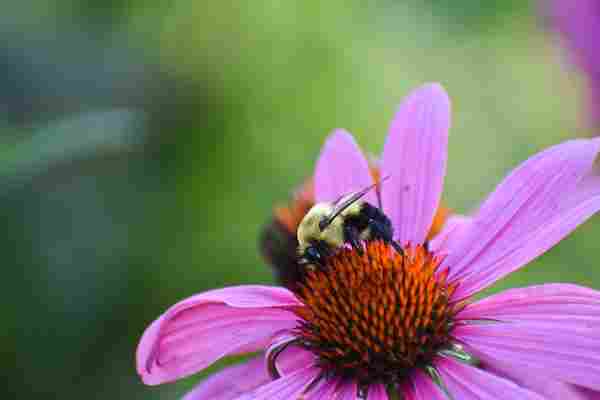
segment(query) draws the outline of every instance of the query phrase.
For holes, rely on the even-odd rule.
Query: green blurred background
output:
[[[0,201],[4,237],[0,243],[4,270],[1,309],[5,328],[0,330],[7,398],[174,399],[186,391],[199,377],[160,387],[145,387],[135,374],[134,353],[137,341],[148,323],[177,300],[208,288],[252,282],[272,283],[271,274],[256,250],[257,235],[275,204],[285,202],[293,188],[310,175],[324,137],[335,127],[349,128],[366,151],[379,153],[394,109],[407,92],[426,81],[441,81],[454,101],[445,202],[458,212],[469,213],[512,167],[536,151],[576,135],[589,134],[581,130],[581,79],[567,64],[554,36],[544,30],[533,3],[515,1],[434,0],[330,1],[164,1],[22,0],[5,5],[0,19]],[[596,218],[535,262],[493,289],[550,281],[569,281],[600,288],[600,271],[595,264],[600,223]]]

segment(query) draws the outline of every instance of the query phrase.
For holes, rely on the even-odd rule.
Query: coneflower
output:
[[[147,328],[137,349],[137,370],[144,382],[153,385],[173,381],[202,370],[224,356],[261,352],[247,362],[220,371],[190,392],[186,399],[410,399],[588,399],[600,389],[600,292],[570,284],[550,284],[511,290],[476,301],[473,296],[550,248],[600,208],[600,181],[592,166],[600,147],[600,139],[570,141],[542,151],[514,170],[481,205],[471,218],[462,219],[459,229],[452,225],[425,246],[440,199],[446,167],[447,136],[450,123],[450,102],[442,87],[433,83],[416,90],[403,102],[391,126],[381,160],[381,175],[391,177],[381,187],[382,210],[392,221],[401,253],[388,244],[374,240],[363,243],[362,252],[347,246],[327,259],[326,265],[306,272],[293,290],[259,285],[230,287],[201,293],[175,304]],[[362,154],[349,134],[338,131],[328,140],[320,158],[314,180],[315,202],[328,201],[372,184],[372,175]]]

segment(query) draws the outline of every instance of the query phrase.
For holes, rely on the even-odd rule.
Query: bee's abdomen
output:
[[[302,267],[298,263],[298,257],[297,253],[299,244],[296,237],[295,233],[291,232],[280,222],[276,219],[274,219],[264,227],[261,233],[259,242],[261,248],[261,252],[272,268],[278,282],[292,290],[302,277]]]

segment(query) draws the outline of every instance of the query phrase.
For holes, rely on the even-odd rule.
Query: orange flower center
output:
[[[323,369],[339,376],[350,377],[364,384],[376,382],[390,383],[399,382],[409,374],[412,369],[429,365],[438,352],[448,346],[454,316],[458,310],[458,306],[450,302],[450,297],[456,286],[446,282],[447,271],[438,271],[441,259],[421,246],[405,248],[404,255],[397,254],[389,245],[379,241],[365,242],[362,254],[350,248],[341,249],[336,255],[329,258],[326,267],[308,271],[295,292],[304,305],[294,311],[303,321],[297,328],[302,344],[316,355]]]

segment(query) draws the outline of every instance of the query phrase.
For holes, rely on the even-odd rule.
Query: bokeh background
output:
[[[408,91],[426,81],[441,81],[453,98],[453,116],[444,202],[458,212],[467,213],[521,160],[547,146],[590,131],[583,129],[582,79],[568,63],[559,41],[541,23],[535,4],[514,0],[416,0],[371,2],[348,0],[275,2],[264,0],[226,2],[187,0],[152,2],[137,0],[22,0],[3,5],[0,26],[0,193],[2,280],[0,345],[7,398],[113,399],[177,399],[200,377],[158,387],[145,387],[135,373],[134,350],[144,328],[171,304],[194,293],[213,287],[254,282],[271,283],[273,277],[257,252],[256,239],[274,205],[286,201],[294,187],[310,174],[324,138],[335,127],[349,128],[366,151],[379,153],[395,107]],[[600,288],[597,239],[600,230],[597,216],[545,255],[493,289],[551,281],[569,281]]]

